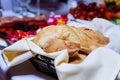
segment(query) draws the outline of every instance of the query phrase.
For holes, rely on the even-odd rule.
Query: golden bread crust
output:
[[[58,25],[56,26],[50,26],[46,27],[40,31],[32,41],[39,46],[46,52],[48,53],[53,52],[59,51],[65,49],[67,49],[68,50],[70,59],[73,59],[69,61],[71,62],[69,63],[77,63],[82,61],[90,52],[99,47],[104,46],[109,43],[109,39],[103,35],[103,34],[98,31],[95,31],[91,29],[83,27],[79,28],[73,27],[74,26],[62,25]],[[74,58],[76,58],[75,62],[74,59]]]

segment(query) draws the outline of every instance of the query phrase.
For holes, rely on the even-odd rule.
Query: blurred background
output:
[[[15,34],[16,38],[19,34],[21,34],[20,39],[25,36],[27,36],[32,33],[25,33],[28,32],[30,30],[36,30],[40,28],[42,28],[48,25],[65,24],[70,20],[79,20],[90,21],[95,18],[103,18],[108,20],[118,25],[120,25],[120,0],[0,0],[0,22],[1,20],[0,27],[1,25],[0,32],[0,36],[4,37],[4,34],[6,34],[7,38],[12,38],[14,32],[17,36]],[[39,26],[33,25],[32,26],[32,28],[28,29],[26,28],[26,24],[32,24],[31,23],[32,22],[38,25]],[[20,22],[19,27],[21,28],[16,27],[16,24],[18,27],[18,23],[16,23],[16,22]],[[22,23],[22,25],[20,21],[24,21]],[[25,25],[24,23],[25,21],[26,23]],[[22,30],[23,32],[20,31]],[[34,22],[33,21],[34,19]],[[14,23],[15,22],[15,25]],[[14,31],[15,30],[17,31]],[[7,35],[8,34],[10,35]]]
[[[39,10],[41,14],[45,13],[49,13],[53,12],[57,14],[68,13],[70,8],[72,7],[76,7],[78,2],[85,2],[83,3],[87,4],[91,2],[103,3],[105,1],[101,0],[1,0],[1,8],[4,10],[12,10],[17,13],[20,13],[24,8],[24,11],[26,7],[26,10],[36,14],[39,14]]]
[[[95,18],[103,18],[119,26],[120,24],[120,0],[0,0],[0,54],[4,48],[19,40],[24,38],[33,36],[37,34],[37,33],[40,29],[49,25],[66,24],[67,24],[68,21],[79,21],[80,23],[84,22],[89,24],[89,22]],[[20,76],[23,75],[31,74],[29,75],[34,74],[37,75],[36,80],[55,80],[57,80],[47,75],[42,74],[44,73],[39,73],[31,64],[29,61],[27,61],[17,66],[13,67],[9,70],[8,69],[9,74],[6,75],[11,75],[13,79],[11,80],[20,80],[26,76],[22,76],[24,77]],[[6,71],[6,68],[3,64],[6,64],[2,62],[4,61],[1,61],[0,64],[0,80],[5,80],[6,73],[5,75],[4,71]],[[30,79],[28,75],[25,80],[28,78],[30,80]],[[31,80],[35,80],[34,79],[33,75],[32,76],[33,77]],[[2,56],[0,56],[0,58],[1,60],[2,58]],[[15,76],[17,75],[21,75],[19,76]],[[41,77],[42,79],[39,78]],[[29,65],[29,69],[28,67]]]

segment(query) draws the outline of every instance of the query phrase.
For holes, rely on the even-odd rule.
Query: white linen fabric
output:
[[[120,39],[120,33],[119,35],[120,31],[120,25],[117,25],[113,23],[112,22],[105,19],[99,18],[95,18],[91,21],[79,20],[77,18],[76,22],[73,21],[69,21],[68,24],[69,25],[77,27],[85,27],[95,30],[99,31],[105,35],[107,38],[108,36],[110,41],[109,44],[105,47],[112,49],[118,53],[120,53],[120,47],[119,43]]]
[[[55,59],[55,66],[59,80],[74,80],[72,79],[79,80],[77,79],[84,80],[114,80],[116,77],[120,69],[120,55],[115,52],[112,50],[107,48],[101,47],[97,49],[90,53],[87,57],[82,63],[78,64],[69,64],[68,61],[68,54],[67,50],[65,50],[49,54],[45,53],[42,49],[35,44],[31,42],[31,41],[27,39],[23,39],[8,47],[3,50],[4,59],[7,64],[9,67],[15,65],[19,64],[25,61],[31,57],[32,57],[32,54],[39,54],[47,56]],[[17,51],[22,52],[26,51],[25,52],[25,53],[20,55],[20,56],[15,57],[12,61],[8,61],[8,58],[4,55],[4,51],[12,51],[13,53]],[[20,46],[21,44],[24,45],[22,46]],[[24,46],[25,47],[26,45],[26,48],[24,48],[23,47]]]
[[[78,64],[69,64],[66,62],[60,63],[62,64],[57,65],[57,64],[62,61],[57,62],[58,57],[59,58],[61,58],[64,56],[59,56],[55,59],[56,63],[55,61],[56,65],[56,68],[59,78],[59,80],[79,80],[77,79],[82,80],[115,80],[116,76],[114,75],[117,75],[120,68],[120,64],[119,59],[120,61],[120,55],[115,55],[118,54],[113,51],[109,49],[105,48],[101,48],[103,47],[99,48],[90,53],[90,55],[88,55],[88,56],[82,63]],[[63,55],[62,53],[61,55]],[[63,60],[62,58],[61,60]],[[113,60],[114,58],[114,62]]]
[[[119,32],[120,34],[120,25],[116,25],[116,24],[110,22],[110,21],[103,19],[99,18],[95,18],[94,20],[93,18],[92,24],[95,26],[93,28],[100,31],[101,32],[106,36],[109,37],[110,41],[110,43],[105,47],[112,49],[120,54],[120,44],[119,46],[120,37]]]
[[[94,20],[90,22],[90,24],[91,26],[84,24],[82,24],[74,22],[69,22],[68,26],[69,25],[73,25],[79,27],[85,26],[95,30],[99,30],[101,32],[106,36],[109,37],[110,41],[109,44],[104,47],[100,47],[91,52],[84,60],[82,63],[78,64],[69,64],[68,61],[68,54],[67,50],[64,50],[52,53],[47,54],[47,53],[43,51],[40,47],[33,43],[31,40],[27,39],[23,39],[4,49],[2,54],[6,64],[7,64],[8,68],[9,67],[19,64],[27,60],[36,54],[38,54],[50,57],[51,58],[55,59],[55,69],[56,69],[59,80],[96,80],[114,80],[117,76],[119,72],[120,68],[120,57],[119,52],[120,48],[118,42],[120,35],[117,33],[120,32],[118,26],[109,22],[110,21],[104,20],[106,19],[95,18]],[[7,56],[3,53],[7,51],[10,52],[17,52],[20,54],[12,59],[14,60],[9,61]],[[13,54],[11,53],[6,53],[9,54]]]
[[[28,80],[26,79],[31,80],[57,80],[55,78],[51,77],[36,70],[32,64],[31,64],[29,60],[26,61],[16,66],[12,67],[8,67],[5,63],[3,58],[1,54],[2,54],[2,50],[0,50],[0,80]],[[7,45],[3,39],[0,39],[0,45],[6,46]],[[5,79],[9,76],[10,76],[10,79]],[[9,75],[6,75],[8,74],[9,72]]]

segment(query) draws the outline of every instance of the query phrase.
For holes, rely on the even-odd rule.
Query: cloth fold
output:
[[[82,63],[78,64],[69,64],[65,62],[58,66],[56,64],[56,68],[59,78],[59,80],[79,80],[77,79],[82,80],[115,80],[116,77],[120,69],[120,64],[119,59],[120,61],[120,55],[113,51],[109,49],[102,47],[99,48],[90,53],[87,57]],[[60,58],[60,56],[56,57],[59,58]],[[56,58],[55,60],[57,60]],[[113,60],[114,58],[114,62]]]
[[[109,28],[108,28],[109,26],[105,27],[107,26],[104,27],[99,28],[100,26],[100,24],[95,27],[94,25],[99,23],[92,23],[90,23],[94,26],[90,27],[97,30],[101,29],[99,30],[108,37],[110,38],[110,43],[104,47],[100,47],[92,51],[81,63],[77,64],[72,64],[68,63],[69,57],[68,52],[66,49],[61,51],[50,53],[49,54],[43,51],[42,48],[41,48],[30,40],[31,39],[26,38],[16,42],[12,45],[4,49],[2,53],[3,57],[4,60],[7,66],[10,67],[21,63],[27,60],[37,54],[46,56],[51,58],[54,59],[54,63],[55,67],[58,77],[59,80],[78,80],[114,80],[119,72],[120,68],[120,55],[117,53],[120,51],[114,51],[116,50],[120,50],[118,44],[114,44],[114,39],[110,36],[114,36],[115,35],[117,37],[118,39],[120,35],[119,35],[113,31],[113,32],[114,35],[107,35],[109,33],[111,34],[110,30],[113,28],[113,30],[115,26],[113,26],[114,24]],[[104,20],[95,18],[97,19],[96,20],[92,20],[95,21],[97,20],[98,22],[100,21],[102,25],[104,21]],[[110,25],[112,24],[108,22],[108,24],[106,25]],[[75,25],[75,24],[76,23],[72,24]],[[78,23],[77,25],[79,25]],[[97,29],[98,27],[99,29]],[[104,28],[106,29],[103,29]],[[115,48],[112,48],[113,47]],[[11,55],[13,56],[10,56]]]
[[[68,63],[69,58],[67,50],[63,50],[58,52],[52,53],[47,54],[39,47],[31,41],[27,39],[24,39],[17,42],[11,46],[8,47],[3,50],[3,54],[5,62],[6,62],[9,67],[12,66],[19,64],[25,61],[33,56],[35,55],[33,54],[38,54],[53,58],[54,59],[55,59],[54,65],[55,63],[55,69],[56,69],[59,80],[74,80],[72,79],[79,80],[77,79],[86,80],[114,80],[116,77],[120,69],[120,55],[112,50],[104,47],[101,47],[93,51],[86,57],[82,63],[78,64],[72,64]],[[10,56],[6,56],[7,54],[11,54],[18,51],[20,52],[23,51],[21,54],[16,53],[13,55],[17,56],[15,57],[10,61],[8,60]],[[20,47],[21,43],[24,47],[26,46],[26,48],[24,48],[21,46]],[[21,50],[16,49],[14,48],[18,48]],[[12,51],[12,53],[9,53],[10,50],[10,52]],[[17,47],[15,46],[20,45]],[[7,51],[8,53],[5,52]],[[51,54],[53,55],[48,55]],[[13,51],[11,50],[13,49]]]

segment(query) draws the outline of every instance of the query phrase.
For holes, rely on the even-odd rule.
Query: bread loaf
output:
[[[103,34],[98,31],[93,31],[95,30],[89,29],[84,27],[78,28],[72,26],[64,25],[59,25],[55,26],[49,26],[44,28],[37,34],[33,40],[34,43],[41,47],[44,51],[48,53],[53,52],[59,51],[65,49],[67,49],[69,53],[69,57],[75,59],[72,57],[76,57],[77,56],[79,60],[83,60],[85,57],[86,56],[93,50],[101,46],[103,46],[107,44],[108,44],[109,40],[108,38],[103,35]],[[84,58],[80,56],[81,53],[84,57]],[[74,60],[70,60],[73,61],[74,63]]]

